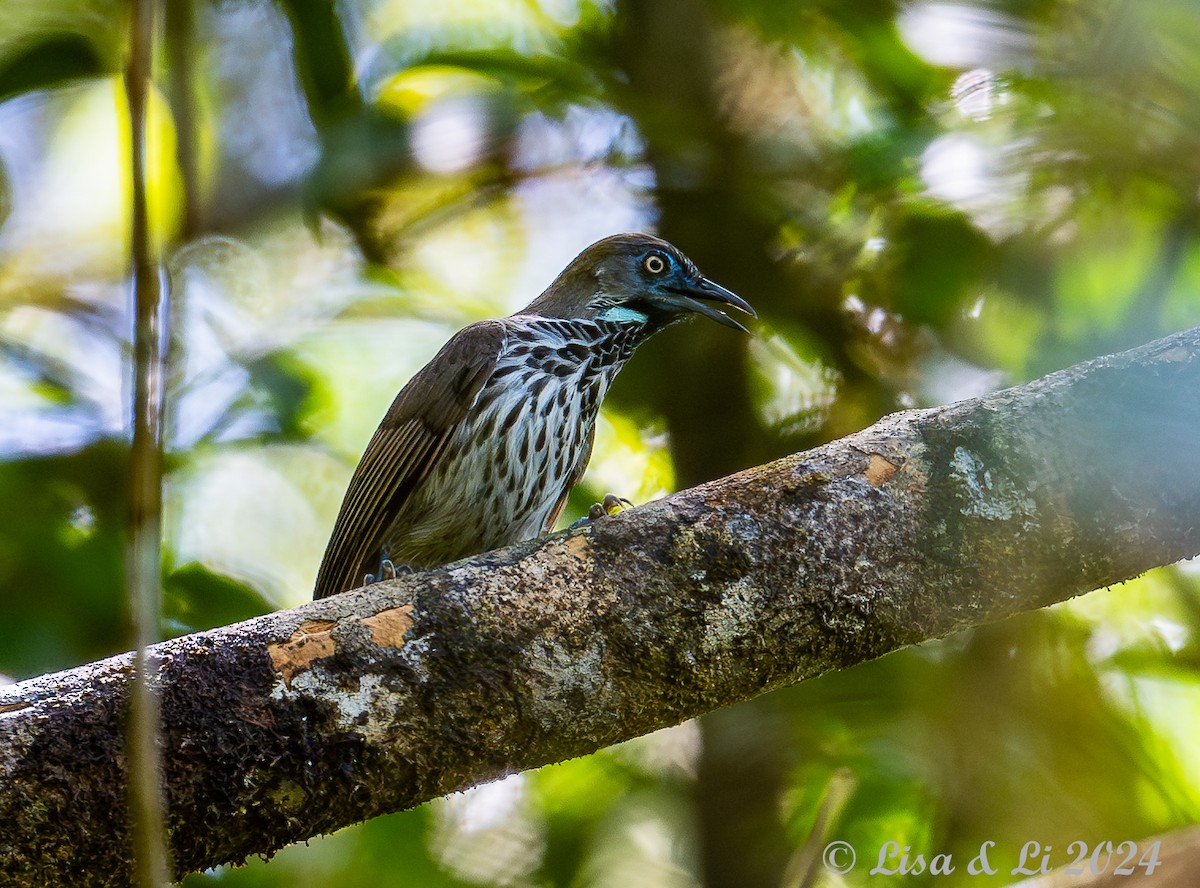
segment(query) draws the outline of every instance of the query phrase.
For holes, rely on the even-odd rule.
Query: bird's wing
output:
[[[411,495],[437,465],[454,431],[477,400],[480,391],[492,372],[503,349],[505,334],[502,322],[486,321],[469,326],[454,336],[400,392],[369,443],[351,479],[320,568],[314,592],[315,600],[361,585],[364,577],[360,574],[364,561],[379,548],[384,534]]]

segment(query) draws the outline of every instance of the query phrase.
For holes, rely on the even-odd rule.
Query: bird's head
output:
[[[733,307],[756,318],[750,305],[732,292],[705,278],[684,254],[668,242],[646,234],[619,234],[596,242],[579,254],[543,293],[523,312],[552,317],[593,319],[642,327],[652,332],[692,314],[701,314],[729,327],[747,332],[745,327],[715,306]]]

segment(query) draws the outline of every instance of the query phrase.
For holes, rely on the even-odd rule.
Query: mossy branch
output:
[[[596,524],[249,621],[163,643],[157,650],[171,859],[180,873],[254,855],[495,777],[571,757],[911,644],[1058,601],[1200,552],[1200,477],[1194,461],[1200,426],[1200,328],[982,398],[891,416],[851,437],[695,488]],[[122,885],[131,874],[121,724],[127,711],[132,668],[128,655],[0,689],[0,873],[5,885]]]

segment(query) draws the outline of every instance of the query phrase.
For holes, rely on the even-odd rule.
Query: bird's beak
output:
[[[705,316],[725,326],[749,333],[746,327],[717,308],[706,303],[712,302],[733,307],[757,319],[756,313],[747,302],[729,290],[701,276],[696,282],[684,287],[667,287],[678,296],[671,301],[679,307]]]

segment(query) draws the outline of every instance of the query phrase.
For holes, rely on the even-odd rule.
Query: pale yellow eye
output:
[[[660,254],[652,253],[643,260],[643,266],[646,271],[653,275],[660,275],[667,269],[667,262]]]

